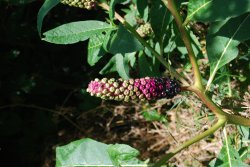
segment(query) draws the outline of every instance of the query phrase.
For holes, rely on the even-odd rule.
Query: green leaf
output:
[[[250,141],[250,128],[248,127],[241,126],[237,126],[238,129],[242,137],[242,141],[244,142],[245,140],[245,142]]]
[[[126,62],[132,67],[134,67],[136,62],[136,55],[135,57],[136,53],[137,52],[132,52],[134,53],[126,53],[124,59],[125,59],[125,63]]]
[[[72,44],[80,41],[84,41],[96,34],[99,34],[105,31],[110,31],[116,28],[104,22],[92,20],[87,20],[89,21],[81,21],[69,23],[65,24],[48,31],[44,33],[45,37],[45,38],[42,39],[45,40],[45,41],[57,44]]]
[[[231,19],[225,24],[214,34],[207,37],[207,51],[210,64],[210,77],[208,81],[207,88],[209,88],[214,78],[217,71],[222,67],[237,57],[238,53],[238,49],[237,47],[240,42],[250,38],[250,34],[249,34],[248,30],[250,26],[250,14],[245,15],[247,14]]]
[[[117,72],[121,78],[122,77],[124,79],[128,79],[130,78],[129,74],[130,66],[132,67],[134,65],[135,61],[135,53],[128,53],[124,55],[120,54],[117,54],[113,56],[110,60],[100,72],[101,75],[113,72]]]
[[[141,162],[136,159],[136,158],[139,154],[139,151],[127,145],[123,144],[116,144],[112,145],[109,145],[107,151],[114,165],[116,166],[132,164],[138,164]]]
[[[105,39],[106,35],[105,35],[101,33],[102,34],[97,34],[90,37],[88,45],[88,63],[92,66],[96,64],[101,58],[101,57],[105,55],[106,52],[105,51],[102,45],[103,45],[103,43]]]
[[[149,63],[145,54],[141,53],[139,55],[139,67],[140,77],[155,76],[152,68],[152,63]]]
[[[137,9],[141,17],[146,22],[148,19],[149,8],[148,5],[148,1],[144,0],[136,0],[136,3]]]
[[[211,167],[248,167],[248,165],[247,165],[241,161],[239,154],[232,146],[229,142],[226,138],[223,146],[216,160],[212,161],[209,165]]]
[[[54,7],[59,3],[60,3],[60,0],[46,0],[43,4],[41,8],[39,10],[37,18],[37,29],[40,37],[41,37],[41,33],[43,20],[44,18],[50,10]]]
[[[108,46],[107,47],[109,52],[113,54],[121,53],[122,54],[129,53],[141,50],[143,49],[143,47],[139,41],[129,32],[121,25],[119,25],[117,33],[115,34],[109,42]]]
[[[246,160],[246,159],[250,158],[250,146],[246,146],[248,147],[241,147],[238,152],[242,161]]]
[[[109,61],[102,69],[99,73],[102,75],[113,72],[117,71],[116,70],[116,56],[114,55]]]
[[[158,37],[156,38],[162,39],[168,25],[172,20],[171,14],[170,13],[165,6],[161,1],[152,1],[152,6],[150,12],[150,22],[155,35]]]
[[[190,20],[208,22],[217,21],[221,21],[229,18],[238,16],[246,12],[250,11],[250,1],[248,0],[190,0],[188,4],[188,14],[185,22],[189,21]]]
[[[115,10],[115,5],[119,3],[125,2],[127,0],[111,0],[109,5],[110,7],[109,14],[110,20],[112,20],[113,22]]]
[[[126,63],[122,54],[117,54],[115,55],[116,59],[116,69],[119,75],[124,79],[128,79],[130,78],[129,75],[129,67],[127,61]]]
[[[121,144],[109,145],[102,143],[96,141],[88,138],[78,140],[64,146],[57,147],[56,150],[56,167],[77,167],[86,166],[108,166],[113,167],[111,166],[128,165],[135,165],[142,164],[142,162],[135,157],[139,155],[139,152],[135,149],[127,145]]]
[[[124,18],[125,18],[126,21],[132,26],[136,26],[137,24],[136,15],[136,11],[134,10],[127,10],[126,13],[127,13]]]
[[[64,146],[58,147],[56,149],[56,167],[68,167],[73,166],[94,165],[112,165],[112,162],[107,151],[108,145],[86,138],[88,139],[83,139],[72,142],[71,143]]]
[[[167,122],[166,118],[162,115],[157,112],[156,110],[151,110],[153,111],[144,111],[143,113],[143,117],[144,117],[146,121],[154,121]]]

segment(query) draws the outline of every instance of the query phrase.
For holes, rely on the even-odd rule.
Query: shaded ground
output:
[[[47,151],[51,152],[58,145],[63,145],[76,139],[88,137],[108,144],[115,143],[126,143],[142,152],[140,158],[144,160],[150,158],[150,160],[155,161],[167,152],[172,150],[185,141],[196,134],[200,133],[208,128],[211,124],[208,117],[205,113],[199,114],[201,110],[205,111],[201,104],[197,106],[202,107],[200,108],[195,107],[193,110],[188,107],[195,106],[200,103],[191,95],[189,99],[182,96],[178,96],[173,99],[175,101],[181,101],[176,109],[169,110],[172,104],[172,100],[160,100],[155,103],[149,104],[154,107],[151,107],[147,104],[113,104],[109,102],[103,102],[102,105],[96,108],[78,115],[77,123],[82,132],[78,131],[72,131],[64,129],[58,132],[59,140],[56,145],[50,146]],[[193,145],[184,151],[175,156],[170,162],[176,166],[206,166],[210,160],[214,158],[218,154],[221,147],[222,147],[221,132],[219,131],[214,135],[207,138],[207,139]],[[167,117],[169,123],[151,122],[147,122],[143,117],[141,112],[147,110],[149,111],[155,109]],[[50,155],[46,158],[43,166],[53,166],[54,163]],[[66,115],[74,114],[71,108],[67,110]]]

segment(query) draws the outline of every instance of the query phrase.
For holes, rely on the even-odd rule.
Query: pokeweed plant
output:
[[[88,40],[88,62],[92,67],[107,54],[113,55],[100,72],[103,75],[112,72],[117,72],[121,79],[110,78],[96,79],[90,82],[87,89],[89,93],[105,100],[129,101],[148,100],[155,100],[161,98],[171,98],[181,91],[190,91],[196,94],[201,101],[215,114],[218,121],[207,130],[185,142],[173,151],[165,155],[152,166],[160,166],[164,164],[176,154],[191,145],[210,135],[227,124],[240,125],[247,132],[250,125],[250,119],[240,115],[226,112],[211,99],[211,88],[215,79],[220,77],[218,71],[225,69],[229,63],[237,57],[239,44],[250,39],[249,29],[250,25],[250,1],[246,0],[191,0],[187,1],[163,0],[52,0],[46,0],[38,13],[37,26],[40,35],[44,41],[57,44],[71,44]],[[83,139],[57,148],[57,155],[56,166],[112,165],[116,166],[123,165],[144,165],[148,162],[143,162],[137,159],[138,151],[127,145],[118,144],[108,145],[88,139]],[[64,24],[41,34],[43,20],[47,13],[60,2],[63,4],[88,10],[103,10],[103,14],[107,13],[107,21],[93,20],[78,21]],[[182,72],[178,72],[172,65],[169,56],[175,49],[179,50],[182,54],[187,56],[191,65],[193,77],[191,82]],[[225,166],[248,166],[242,162],[242,158],[236,150],[230,146],[227,137],[225,143],[218,158],[222,158]],[[196,27],[194,32],[191,26],[198,22],[206,23],[209,27],[207,34],[203,37],[206,41],[206,50],[203,55],[197,37],[202,30]],[[210,74],[208,78],[200,73],[199,60],[203,58],[209,59]],[[164,66],[169,73],[170,77],[161,77],[160,64]],[[136,70],[141,78],[134,80],[131,76],[130,70]],[[214,160],[209,166],[218,166],[218,162]],[[119,10],[115,10],[117,4],[122,4]],[[119,12],[126,13],[122,17]],[[229,95],[231,90],[229,83]]]

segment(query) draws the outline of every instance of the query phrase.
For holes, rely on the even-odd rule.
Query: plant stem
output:
[[[237,115],[229,114],[225,112],[212,101],[210,97],[203,91],[205,90],[200,90],[194,86],[191,86],[184,89],[194,92],[203,102],[211,111],[215,113],[215,114],[219,119],[222,118],[226,118],[228,123],[230,124],[234,124],[246,126],[250,126],[250,119],[248,119],[244,117]]]
[[[202,80],[198,65],[196,59],[191,43],[191,40],[189,35],[185,27],[184,25],[183,27],[183,22],[181,17],[176,7],[174,0],[162,0],[165,5],[169,10],[172,14],[175,20],[181,35],[183,41],[187,49],[190,61],[192,65],[193,69],[194,78],[195,80],[194,85],[200,89],[203,90],[204,88],[202,82]]]
[[[222,118],[218,120],[219,121],[207,130],[200,134],[199,134],[191,139],[184,143],[180,146],[178,147],[173,151],[165,155],[157,162],[152,166],[155,167],[159,167],[165,163],[175,155],[184,149],[206,137],[212,134],[218,130],[218,129],[226,124],[227,120]]]
[[[129,23],[125,21],[123,17],[121,17],[116,11],[115,14],[115,18],[120,21],[120,22],[134,37],[151,52],[165,67],[169,70],[171,74],[183,84],[183,86],[189,86],[189,84],[184,78],[184,77],[179,74],[175,69],[171,67],[167,61],[157,52],[156,53],[155,49],[150,46],[137,32]],[[108,11],[109,11],[109,6],[105,3],[100,3],[99,6]]]

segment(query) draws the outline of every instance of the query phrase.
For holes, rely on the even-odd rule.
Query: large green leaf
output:
[[[57,44],[72,44],[77,42],[86,40],[90,37],[96,34],[99,34],[105,31],[110,31],[116,28],[104,22],[100,21],[93,20],[89,20],[87,21],[81,21],[68,23],[55,28],[44,33],[45,36],[46,37],[42,39],[45,40],[45,41]]]
[[[163,39],[163,36],[166,31],[166,29],[168,25],[171,21],[172,20],[170,12],[167,9],[164,4],[160,1],[152,1],[152,6],[150,12],[150,20],[152,28],[154,32],[154,33],[158,39]]]
[[[127,145],[121,144],[109,145],[92,140],[93,139],[85,138],[87,139],[83,139],[72,142],[71,143],[64,146],[58,147],[56,149],[56,167],[68,167],[79,166],[77,167],[86,166],[108,166],[113,167],[111,166],[130,165],[137,165],[142,162],[135,158],[138,156],[139,152],[133,148]]]
[[[99,34],[97,34],[90,37],[88,45],[88,63],[92,66],[96,64],[101,58],[106,53],[102,45],[103,45],[103,43],[106,37],[107,36],[101,33]]]
[[[207,51],[210,64],[210,77],[208,81],[207,88],[209,88],[213,80],[218,69],[225,65],[237,57],[238,53],[238,49],[237,47],[240,42],[249,39],[250,37],[249,29],[250,25],[250,14],[244,14],[244,15],[234,18],[231,19],[225,24],[215,33],[207,37]]]
[[[113,54],[121,53],[122,54],[129,53],[141,50],[143,49],[143,47],[139,41],[129,32],[121,25],[119,25],[117,33],[115,34],[109,42],[108,46],[107,47],[108,51]]]
[[[56,148],[56,167],[70,167],[74,166],[93,165],[112,165],[112,161],[110,160],[109,155],[107,152],[108,145],[95,141],[91,139],[82,139],[73,142],[67,145],[59,147]]]
[[[225,20],[225,19],[238,16],[246,12],[250,11],[250,1],[248,0],[190,0],[188,4],[188,15],[186,19],[186,22],[190,20],[207,22]]]
[[[37,29],[40,36],[41,36],[41,32],[43,20],[44,18],[50,10],[54,7],[59,3],[60,3],[60,0],[46,0],[42,6],[39,10],[37,18]]]
[[[211,167],[248,167],[248,165],[242,162],[242,161],[238,152],[232,146],[230,142],[226,137],[222,148],[217,158],[218,159],[213,160],[209,165]],[[225,131],[224,133],[226,133]]]

